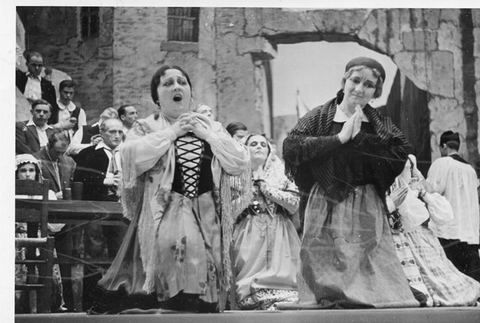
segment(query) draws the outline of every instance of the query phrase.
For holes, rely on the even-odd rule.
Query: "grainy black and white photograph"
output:
[[[87,1],[10,3],[6,8],[4,51],[2,93],[6,93],[8,127],[3,130],[10,149],[5,156],[8,183],[2,185],[7,223],[2,233],[7,251],[2,299],[6,319],[20,323],[39,322],[265,322],[417,322],[480,322],[480,129],[480,10],[473,2],[405,3],[315,3],[311,1],[232,1]]]

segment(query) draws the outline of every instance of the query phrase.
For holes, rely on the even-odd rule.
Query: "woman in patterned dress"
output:
[[[252,174],[252,179],[251,183],[253,194],[250,204],[238,218],[234,233],[233,261],[236,280],[236,296],[237,306],[241,309],[269,309],[275,302],[298,302],[297,282],[296,278],[299,267],[300,240],[291,218],[297,212],[299,199],[297,187],[285,176],[283,162],[276,156],[268,141],[263,135],[251,134],[246,137],[245,144],[250,150]]]
[[[392,232],[399,257],[410,286],[425,294],[425,306],[475,306],[480,294],[480,283],[474,279],[461,273],[446,256],[444,250],[435,234],[429,227],[430,222],[441,224],[453,220],[453,211],[447,199],[436,192],[429,192],[424,178],[416,166],[416,159],[414,155],[409,155],[404,170],[397,178],[393,186],[390,196],[387,200],[390,212],[399,214],[399,224]],[[417,271],[414,275],[412,270]],[[409,253],[409,257],[404,256]]]
[[[128,134],[121,150],[123,178],[122,199],[125,217],[131,221],[124,241],[111,267],[98,284],[102,288],[99,303],[92,309],[91,313],[114,313],[133,308],[147,309],[156,308],[201,312],[217,312],[223,309],[231,270],[228,251],[233,225],[229,175],[240,176],[239,185],[249,168],[249,156],[246,148],[231,138],[220,124],[200,114],[193,112],[192,88],[190,78],[179,66],[163,66],[154,75],[151,82],[152,99],[160,108],[159,112],[137,122]]]

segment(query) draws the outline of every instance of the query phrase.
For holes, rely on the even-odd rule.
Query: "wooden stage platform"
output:
[[[443,308],[417,308],[350,310],[299,310],[277,311],[228,311],[217,314],[204,314],[169,312],[146,314],[98,315],[88,315],[84,313],[52,314],[27,314],[15,315],[15,323],[82,323],[86,322],[91,323],[177,323],[185,322],[206,323],[218,323],[222,322],[233,323],[301,323],[319,322],[324,323],[352,323],[356,322],[367,323],[459,323],[480,322],[480,307],[445,307]]]

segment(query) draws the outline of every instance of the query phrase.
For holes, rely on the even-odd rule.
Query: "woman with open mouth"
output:
[[[123,175],[122,201],[125,215],[131,222],[124,241],[111,267],[99,283],[101,301],[89,312],[94,313],[118,313],[132,308],[147,309],[162,309],[199,312],[219,312],[224,308],[231,271],[229,249],[233,226],[232,214],[247,203],[231,204],[230,187],[220,183],[232,183],[231,176],[236,176],[238,185],[244,187],[249,175],[249,155],[246,147],[234,140],[219,123],[203,115],[193,112],[192,85],[188,74],[178,66],[163,66],[154,75],[151,82],[151,93],[153,101],[159,106],[159,112],[137,122],[128,133],[121,152]]]

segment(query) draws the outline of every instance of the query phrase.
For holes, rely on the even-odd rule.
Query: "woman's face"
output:
[[[182,114],[190,111],[191,99],[191,89],[186,77],[182,73],[182,72],[176,69],[168,69],[163,76],[160,77],[160,82],[157,88],[157,91],[162,111],[167,116],[175,119]]]
[[[251,156],[252,161],[255,160],[260,162],[264,162],[266,159],[268,155],[268,148],[267,139],[264,137],[260,135],[255,135],[251,137],[250,136],[247,146],[249,148]]]
[[[359,105],[363,108],[374,96],[376,89],[377,78],[374,74],[372,70],[368,68],[364,68],[358,71],[353,71],[350,77],[346,79],[344,89],[345,94],[344,99],[349,105],[354,106]]]
[[[205,105],[201,105],[201,106],[197,108],[196,112],[204,115],[210,118],[213,118],[213,114],[212,110],[209,106]]]
[[[28,163],[20,166],[18,170],[18,179],[23,180],[35,180],[36,174],[36,169],[34,164],[32,163]]]

